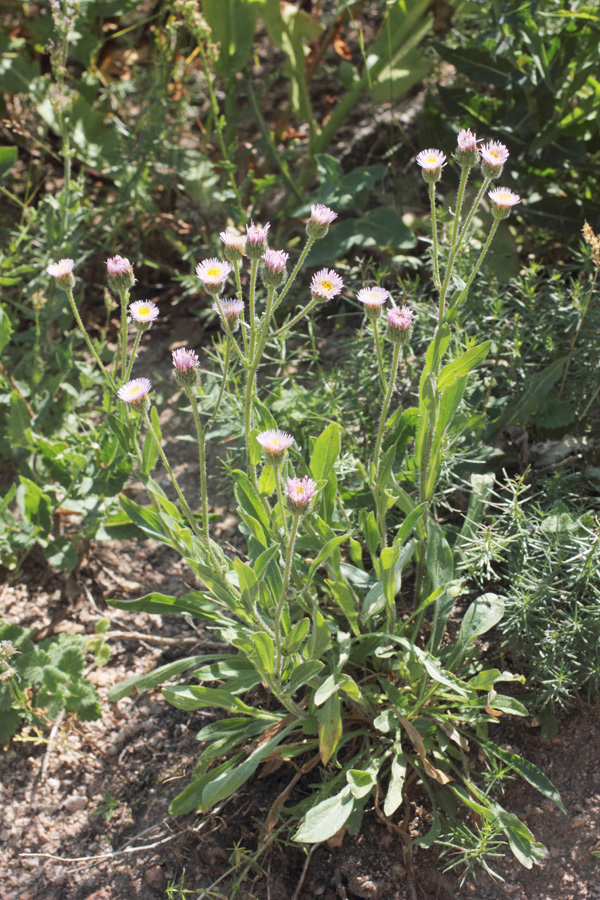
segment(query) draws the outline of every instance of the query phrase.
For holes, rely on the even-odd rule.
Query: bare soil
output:
[[[0,616],[14,623],[51,631],[74,631],[91,634],[99,617],[108,616],[119,637],[111,639],[112,656],[104,668],[90,664],[87,674],[103,698],[103,718],[88,724],[66,718],[40,742],[26,729],[0,755],[0,850],[3,900],[149,900],[166,896],[167,884],[184,883],[190,898],[228,898],[251,853],[260,847],[260,825],[273,801],[292,776],[284,769],[256,780],[208,815],[168,816],[168,804],[185,786],[199,749],[194,735],[216,715],[211,709],[188,714],[170,707],[157,691],[109,704],[108,689],[124,678],[210,646],[211,637],[188,619],[125,613],[106,607],[108,597],[135,597],[154,590],[173,595],[194,586],[193,577],[175,554],[154,541],[97,542],[75,577],[66,581],[46,565],[40,554],[32,553],[19,583],[6,583],[0,593]],[[558,736],[545,745],[530,721],[501,722],[497,741],[530,759],[554,781],[567,807],[566,816],[520,780],[510,783],[502,804],[520,816],[548,849],[547,861],[527,871],[508,854],[493,865],[503,882],[484,875],[460,887],[455,871],[444,874],[435,849],[415,853],[416,883],[408,880],[399,838],[387,832],[371,810],[360,836],[305,849],[274,841],[248,871],[237,896],[246,900],[358,900],[449,900],[453,898],[532,900],[600,900],[600,830],[600,720],[598,708],[579,705],[562,719]],[[162,333],[157,329],[137,365],[157,381],[169,379],[171,349],[175,346],[199,347],[203,337],[200,327],[186,335],[176,317]],[[194,444],[173,439],[186,426],[176,400],[166,402],[160,415],[169,457],[183,483],[193,490],[196,482]],[[218,476],[218,447],[211,445],[211,510],[221,517],[213,532],[227,550],[235,550],[237,520]],[[414,833],[426,824],[426,812],[414,807]],[[157,469],[156,478],[165,485],[164,473]]]

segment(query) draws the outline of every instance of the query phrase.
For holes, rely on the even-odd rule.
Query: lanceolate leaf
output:
[[[337,795],[321,802],[311,809],[306,815],[304,822],[293,838],[297,841],[307,843],[318,843],[328,840],[343,827],[353,810],[354,800],[350,784],[346,785]]]
[[[480,744],[487,753],[495,756],[512,766],[524,779],[541,793],[553,802],[566,814],[566,810],[559,793],[550,780],[532,763],[518,755],[501,748],[492,742],[480,742]]]

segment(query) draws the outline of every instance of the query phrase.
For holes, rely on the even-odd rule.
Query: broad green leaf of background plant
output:
[[[259,14],[266,0],[202,0],[202,13],[212,33],[212,41],[221,45],[215,59],[215,73],[228,79],[245,66],[252,53],[256,23]]]

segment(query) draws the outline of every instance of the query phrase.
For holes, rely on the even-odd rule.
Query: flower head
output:
[[[75,281],[72,271],[74,266],[74,260],[67,258],[59,260],[57,263],[50,263],[46,268],[46,272],[53,277],[58,285],[66,290],[70,288],[74,285]]]
[[[461,166],[471,168],[477,163],[479,156],[477,148],[477,139],[475,134],[468,129],[464,129],[459,132],[457,140],[457,145],[456,158]]]
[[[311,501],[316,491],[317,487],[316,483],[306,475],[301,479],[296,477],[287,479],[287,485],[286,496],[288,508],[293,515],[302,515],[309,512]]]
[[[131,261],[118,255],[110,258],[106,261],[108,282],[111,289],[118,293],[128,291],[135,283],[135,278]]]
[[[172,351],[172,360],[175,371],[175,376],[178,384],[182,387],[192,387],[197,383],[198,379],[199,359],[195,351],[182,348]]]
[[[239,261],[242,257],[245,251],[246,239],[243,235],[239,235],[229,231],[220,232],[220,238],[224,245],[224,251],[226,259],[231,262]]]
[[[341,276],[333,270],[326,269],[322,269],[313,276],[311,283],[311,291],[313,299],[319,298],[323,301],[331,299],[338,295],[342,290],[344,286]]]
[[[285,280],[286,268],[286,263],[290,255],[282,251],[271,249],[267,249],[262,256],[264,264],[262,271],[263,280],[266,286],[277,287]]]
[[[229,328],[233,333],[239,328],[239,318],[244,308],[244,301],[237,299],[229,299],[227,300],[221,300],[212,304],[212,308],[221,318],[221,313]]]
[[[157,318],[159,314],[159,310],[157,306],[153,301],[147,300],[140,300],[134,302],[129,305],[129,312],[132,320],[136,328],[141,331],[147,330]]]
[[[405,306],[400,308],[396,307],[388,310],[387,315],[388,327],[387,336],[390,341],[394,343],[405,344],[410,338],[411,333],[414,320],[414,314],[409,307]]]
[[[284,459],[288,449],[292,444],[294,440],[293,436],[286,432],[278,430],[268,430],[257,434],[256,439],[263,449],[268,463],[274,467],[280,466]]]
[[[311,216],[307,223],[306,228],[307,234],[314,239],[320,239],[326,235],[332,222],[337,218],[337,213],[322,204],[315,204],[311,206]]]
[[[512,208],[520,202],[520,197],[509,189],[498,187],[487,193],[492,203],[492,211],[495,218],[499,219],[503,219],[508,217]]]
[[[149,379],[145,378],[138,378],[128,382],[120,388],[117,393],[119,399],[126,403],[129,403],[135,411],[141,411],[148,407],[148,395],[151,389],[151,383]]]
[[[267,248],[267,237],[270,226],[269,222],[265,226],[256,225],[251,221],[250,225],[246,226],[247,230],[246,241],[246,254],[251,259],[260,259]]]
[[[205,290],[212,295],[218,295],[222,292],[226,280],[232,270],[231,264],[221,261],[216,258],[204,260],[197,265],[196,272],[197,277],[203,282]]]
[[[496,141],[490,141],[481,147],[479,151],[482,159],[482,170],[485,177],[496,178],[500,176],[504,165],[509,156],[509,152],[505,145]]]
[[[441,176],[442,169],[446,163],[446,156],[442,151],[435,149],[426,149],[417,154],[416,159],[417,164],[421,166],[423,178],[429,183],[435,183]]]
[[[383,288],[376,286],[364,288],[357,293],[357,300],[364,305],[367,318],[372,319],[378,319],[381,315],[383,305],[389,296],[389,292]]]

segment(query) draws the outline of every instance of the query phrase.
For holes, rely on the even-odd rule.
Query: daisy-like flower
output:
[[[479,151],[482,159],[482,170],[485,177],[496,178],[500,176],[504,165],[509,156],[509,152],[505,145],[496,141],[490,141],[481,147]]]
[[[459,132],[457,140],[457,150],[455,155],[458,162],[461,166],[471,168],[477,163],[479,156],[477,148],[477,139],[475,134],[468,129],[464,129]]]
[[[270,226],[269,222],[265,226],[256,225],[251,221],[250,225],[246,226],[247,231],[246,242],[246,255],[251,259],[261,259],[267,248],[267,237]]]
[[[146,331],[157,318],[159,314],[159,310],[157,306],[153,301],[148,300],[144,301],[140,300],[134,302],[129,305],[129,313],[134,324],[137,330],[142,331]]]
[[[331,224],[337,217],[337,213],[322,204],[315,204],[311,206],[311,216],[307,223],[306,228],[307,234],[314,239],[319,239],[324,237],[327,233]]]
[[[61,287],[66,290],[74,286],[75,279],[72,273],[74,265],[74,260],[67,258],[59,260],[57,263],[50,263],[46,268],[46,272],[55,279],[56,283]]]
[[[285,280],[286,274],[286,265],[289,255],[283,251],[271,249],[267,249],[262,256],[264,264],[262,271],[262,276],[264,283],[267,287],[278,287]]]
[[[172,360],[175,371],[176,382],[182,387],[192,387],[197,383],[198,379],[199,359],[195,351],[182,348],[172,351]]]
[[[244,301],[237,299],[219,300],[220,306],[216,302],[212,304],[212,308],[221,318],[221,311],[231,332],[235,332],[239,326],[239,318],[244,308]]]
[[[393,308],[387,311],[387,315],[388,327],[387,336],[390,341],[394,343],[401,344],[407,343],[410,337],[414,320],[414,314],[409,307],[405,306],[399,308]]]
[[[268,430],[258,434],[256,438],[258,442],[263,448],[267,462],[273,467],[278,467],[283,461],[286,455],[288,449],[292,444],[294,440],[293,436],[286,432],[278,430]]]
[[[151,389],[151,383],[149,379],[145,378],[138,378],[128,382],[120,388],[117,393],[120,400],[131,405],[132,409],[136,411],[141,411],[147,408],[148,404],[148,395]]]
[[[499,187],[487,193],[492,203],[492,210],[493,214],[496,219],[503,219],[509,216],[512,208],[520,202],[520,196],[507,188],[501,188]]]
[[[118,255],[110,258],[106,261],[108,282],[111,289],[118,293],[129,290],[135,283],[135,280],[132,263],[127,259]]]
[[[219,234],[220,238],[224,245],[224,251],[226,259],[230,262],[237,262],[241,259],[245,251],[246,239],[243,235],[239,235],[233,232],[226,231]]]
[[[314,299],[319,299],[323,301],[329,300],[340,294],[344,286],[341,276],[333,270],[327,269],[322,269],[313,276],[311,283],[311,292]]]
[[[224,262],[214,258],[210,259],[204,260],[197,265],[196,272],[197,277],[203,282],[205,290],[212,295],[219,295],[222,291],[228,276],[231,272],[232,268],[229,262]]]
[[[303,515],[309,512],[311,501],[316,491],[317,487],[316,483],[306,475],[301,479],[296,477],[287,479],[287,485],[286,496],[288,508],[293,515]]]
[[[430,183],[435,183],[441,177],[442,169],[446,163],[446,155],[441,151],[433,148],[421,151],[416,157],[416,162],[421,167],[424,180]]]
[[[365,311],[367,318],[374,320],[379,318],[382,313],[382,308],[384,304],[389,296],[389,292],[383,288],[376,286],[364,288],[357,293],[357,300],[364,305]]]

